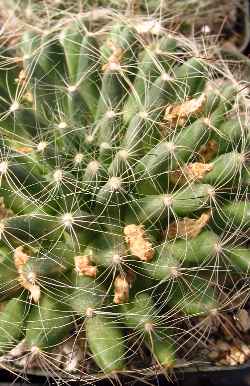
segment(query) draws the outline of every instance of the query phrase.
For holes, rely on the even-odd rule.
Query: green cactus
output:
[[[132,24],[118,21],[101,33],[74,19],[62,32],[55,30],[43,34],[28,30],[16,52],[23,59],[16,64],[16,59],[3,52],[1,61],[14,64],[0,71],[0,129],[1,137],[0,188],[0,211],[1,299],[8,304],[0,315],[0,326],[4,332],[0,340],[2,354],[6,354],[20,341],[30,363],[43,363],[63,368],[63,353],[58,360],[61,364],[53,362],[53,353],[60,353],[73,337],[75,343],[80,339],[80,363],[73,369],[91,377],[102,374],[110,376],[135,369],[138,348],[149,355],[145,365],[167,370],[175,366],[176,359],[186,350],[180,336],[193,324],[217,318],[220,313],[225,317],[231,294],[224,282],[232,276],[237,283],[249,274],[250,252],[247,245],[250,217],[248,196],[249,144],[249,130],[244,112],[245,100],[238,86],[219,71],[216,64],[195,46],[195,54],[190,47],[190,42],[179,36],[140,34]],[[9,88],[9,79],[17,79]],[[235,286],[234,291],[242,290]]]

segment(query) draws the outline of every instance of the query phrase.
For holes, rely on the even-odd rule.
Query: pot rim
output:
[[[95,373],[86,375],[79,373],[78,374],[70,373],[66,376],[64,372],[58,371],[58,375],[56,376],[46,372],[39,369],[24,369],[13,366],[3,363],[0,364],[0,370],[5,370],[11,373],[23,374],[24,376],[53,378],[54,377],[61,377],[62,380],[66,380],[77,381],[81,380],[83,381],[88,379],[94,381],[106,379],[108,376],[107,374],[99,374]],[[245,370],[250,369],[250,359],[243,364],[236,366],[223,366],[207,365],[203,365],[197,362],[195,365],[194,363],[180,364],[175,366],[170,370],[165,370],[166,371],[173,374],[178,378],[178,375],[189,374],[212,373],[229,372]],[[146,377],[163,375],[165,369],[154,367],[153,366],[146,369],[131,370],[127,370],[123,372],[114,373],[114,377],[118,375],[132,377],[140,372],[140,375],[143,371]],[[113,377],[111,375],[108,377]]]

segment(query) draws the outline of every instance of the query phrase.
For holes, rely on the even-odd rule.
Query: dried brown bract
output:
[[[194,163],[190,163],[186,165],[181,169],[179,169],[173,172],[170,177],[172,182],[180,185],[184,184],[188,181],[189,182],[197,182],[201,180],[205,175],[213,169],[213,165],[200,162],[196,162]]]
[[[125,275],[121,275],[121,274],[117,276],[114,282],[114,300],[113,300],[115,304],[121,304],[127,302],[129,299],[129,291],[132,285],[134,279],[134,275],[132,271],[128,271]]]
[[[145,231],[143,225],[139,225],[131,224],[126,226],[125,226],[124,230],[125,240],[129,247],[132,254],[140,259],[140,260],[145,261],[149,261],[153,258],[154,254],[152,243],[149,241]]]
[[[213,140],[209,140],[206,144],[202,145],[199,150],[198,153],[201,158],[203,162],[208,162],[216,155],[218,148],[218,144]]]
[[[209,221],[211,217],[211,211],[207,211],[209,212],[202,213],[200,217],[198,219],[186,218],[188,217],[183,218],[183,220],[176,222],[171,223],[165,233],[167,238],[170,239],[177,238],[175,237],[180,237],[188,239],[195,238],[202,230],[207,224]]]
[[[74,257],[75,267],[75,271],[81,276],[87,276],[95,278],[97,273],[97,267],[92,265],[92,260],[91,262],[92,256],[88,255],[79,255],[81,256],[76,256]]]
[[[23,269],[27,262],[29,261],[30,257],[23,249],[23,246],[20,246],[15,249],[14,254],[14,263],[16,268],[19,275],[19,281],[22,287],[26,289],[30,292],[30,296],[32,300],[36,303],[39,301],[40,297],[40,288],[36,283],[36,275],[33,271],[27,274]]]
[[[166,107],[164,118],[165,121],[170,123],[172,125],[170,126],[183,125],[185,124],[187,119],[193,116],[197,116],[203,111],[204,105],[206,101],[206,97],[204,93],[197,98],[194,98],[186,101],[180,104],[171,105]]]

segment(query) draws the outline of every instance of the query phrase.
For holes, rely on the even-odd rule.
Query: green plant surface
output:
[[[59,378],[72,377],[93,380],[100,377],[155,369],[168,372],[181,361],[187,361],[191,345],[206,344],[215,331],[222,331],[230,320],[229,313],[237,313],[239,305],[235,299],[247,299],[249,292],[245,284],[249,277],[249,234],[250,208],[248,198],[249,145],[248,98],[241,85],[235,80],[226,63],[218,59],[214,50],[178,34],[160,33],[139,33],[133,24],[117,19],[99,31],[80,19],[72,19],[65,29],[56,28],[43,32],[28,28],[13,56],[3,48],[1,57],[0,86],[0,255],[1,299],[7,304],[0,316],[0,326],[4,332],[0,343],[6,365],[15,365],[20,368],[40,368]]]

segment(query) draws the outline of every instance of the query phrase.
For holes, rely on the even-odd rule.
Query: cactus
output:
[[[0,317],[1,336],[0,347],[5,363],[15,363],[13,355],[26,353],[27,363],[59,371],[62,377],[68,370],[82,377],[83,373],[93,379],[94,374],[114,375],[136,369],[136,353],[141,349],[146,361],[137,368],[156,366],[160,370],[173,368],[185,349],[185,336],[192,322],[192,330],[199,329],[200,324],[226,319],[228,309],[233,309],[231,298],[241,292],[240,279],[249,276],[250,254],[247,244],[250,208],[248,200],[249,134],[245,111],[245,99],[238,84],[224,71],[200,47],[178,35],[139,33],[132,24],[119,20],[101,34],[79,20],[74,20],[62,31],[52,30],[43,34],[32,31],[25,32],[14,58],[4,51],[1,57],[2,66],[0,73],[1,114],[0,211],[1,297],[4,307]],[[74,365],[65,363],[67,347],[72,341],[71,354],[79,346],[80,353]],[[234,280],[233,295],[226,283]]]
[[[162,26],[169,29],[180,30],[183,34],[188,34],[192,33],[192,28],[205,34],[217,34],[224,39],[224,33],[221,34],[222,27],[226,38],[231,35],[235,44],[244,48],[248,38],[248,29],[247,25],[248,15],[248,4],[247,0],[238,1],[236,0],[223,0],[219,3],[214,0],[177,0],[128,0],[121,2],[118,0],[80,0],[76,1],[68,0],[24,0],[20,1],[10,0],[2,0],[0,7],[0,18],[4,25],[4,29],[8,35],[6,40],[12,42],[17,40],[26,27],[27,23],[41,29],[46,29],[56,22],[63,23],[69,14],[73,18],[77,18],[79,14],[85,14],[87,19],[99,22],[114,17],[117,12],[123,13],[127,17],[144,15],[145,19],[145,23],[138,25],[141,30],[150,29],[155,32]],[[235,27],[238,17],[244,19],[241,30],[235,34]]]

